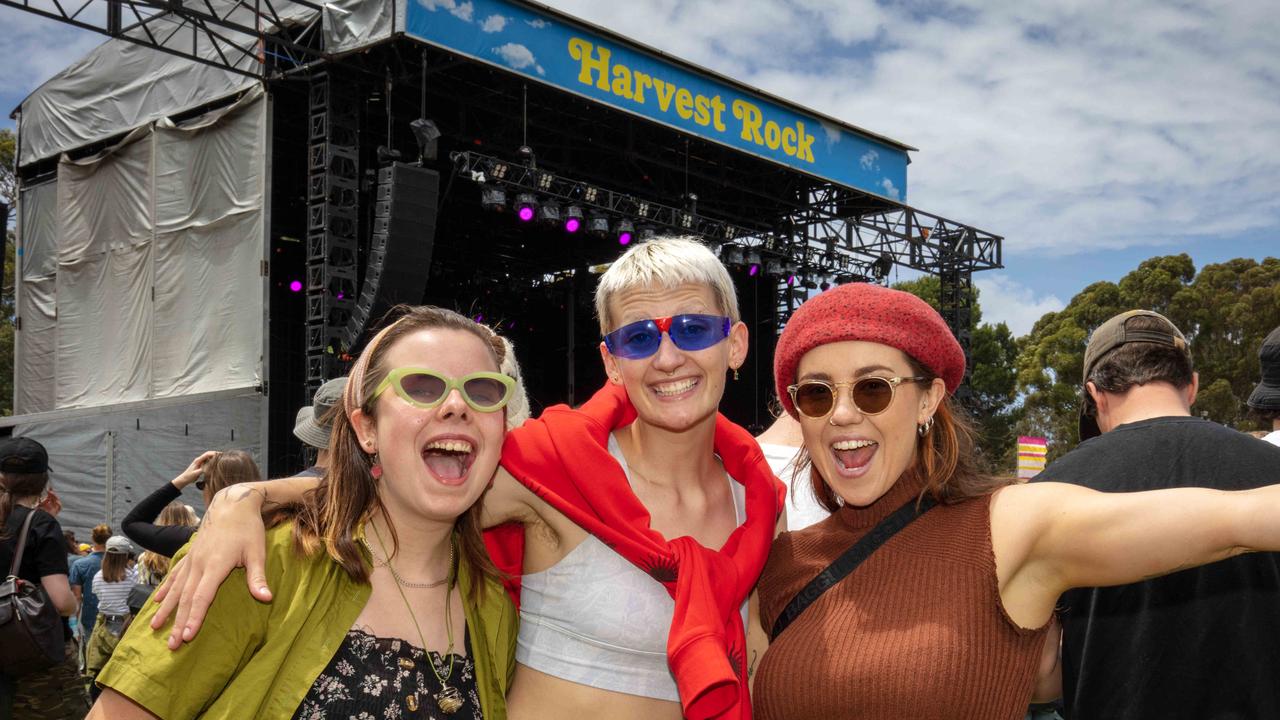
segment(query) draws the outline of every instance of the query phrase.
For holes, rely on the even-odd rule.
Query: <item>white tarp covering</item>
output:
[[[255,78],[119,39],[110,39],[50,79],[24,100],[19,109],[20,166],[112,138],[167,116],[171,116],[240,91],[258,82]],[[387,0],[339,0],[325,4],[320,19],[314,9],[285,0],[277,0],[271,5],[282,25],[301,26],[318,21],[322,23],[324,48],[331,53],[345,53],[380,42],[404,27],[404,3]],[[225,41],[214,45],[203,35],[165,15],[147,21],[152,33],[178,52],[192,52],[206,59],[230,63],[241,70],[254,71],[263,58],[236,48],[257,48],[253,36],[210,25]],[[275,27],[255,12],[255,6],[266,13],[265,6],[222,0],[187,1],[199,11],[216,13],[244,27],[260,26],[268,33]]]
[[[106,521],[119,533],[121,520],[136,503],[181,472],[202,450],[245,450],[254,455],[262,467],[266,397],[251,389],[193,396],[177,401],[149,401],[128,406],[87,411],[56,412],[36,417],[16,418],[12,435],[32,438],[44,444],[50,456],[51,483],[63,502],[60,524],[85,539],[89,528]],[[200,493],[193,486],[183,494],[182,501],[203,510]]]
[[[256,85],[235,103],[178,126],[166,120],[132,131],[122,142],[92,157],[60,162],[54,204],[47,184],[23,192],[20,237],[25,258],[18,303],[23,321],[17,370],[18,414],[95,406],[257,386],[261,375],[265,281],[261,274],[265,237],[265,165],[268,154],[266,101]],[[54,239],[55,272],[47,259],[50,234]],[[50,204],[55,222],[50,233]]]
[[[58,239],[57,182],[47,182],[24,188],[20,195],[18,224],[20,241],[15,276],[17,291],[17,314],[21,321],[20,329],[15,334],[15,413],[20,414],[53,409],[55,391],[53,362],[55,342],[55,283],[57,263],[56,252]]]

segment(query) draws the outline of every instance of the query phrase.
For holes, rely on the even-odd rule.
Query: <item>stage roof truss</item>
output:
[[[163,0],[86,0],[81,4],[65,3],[60,0],[0,0],[0,4],[59,21],[63,23],[256,79],[269,79],[305,66],[314,61],[329,58],[321,48],[321,6],[305,0],[201,0],[197,2],[167,2]]]

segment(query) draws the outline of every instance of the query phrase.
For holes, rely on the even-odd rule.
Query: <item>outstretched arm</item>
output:
[[[222,581],[237,567],[244,567],[250,594],[261,602],[270,602],[272,594],[267,584],[264,565],[265,545],[265,528],[262,516],[283,506],[301,502],[305,493],[315,488],[318,482],[317,478],[286,478],[276,480],[236,484],[219,491],[210,504],[188,554],[171,571],[154,597],[161,604],[151,622],[152,629],[160,629],[172,613],[174,620],[168,647],[175,649],[195,636]]]
[[[992,535],[1003,601],[1012,618],[1027,627],[1045,623],[1059,594],[1070,588],[1118,585],[1145,580],[1253,551],[1280,551],[1280,485],[1233,492],[1196,488],[1182,488],[1133,493],[1103,493],[1072,485],[1048,482],[1002,488],[992,502]]]

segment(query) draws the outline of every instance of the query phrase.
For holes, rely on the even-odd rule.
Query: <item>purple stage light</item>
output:
[[[525,206],[520,208],[518,212],[518,219],[523,222],[528,222],[533,220],[535,213],[532,207]]]
[[[787,281],[786,280],[788,286],[794,286],[797,280],[797,276],[793,274],[788,276]]]
[[[565,230],[569,233],[575,233],[580,229],[581,223],[579,218],[570,217],[565,223]]]
[[[756,277],[759,273],[761,268],[759,264],[754,263],[750,265],[748,273],[750,277]]]
[[[344,297],[344,293],[343,293],[339,291],[336,295],[336,299],[341,301]]]
[[[621,232],[618,237],[618,241],[620,245],[627,245],[631,242],[632,238],[632,234],[629,232]]]
[[[484,322],[484,318],[483,314],[478,314],[473,317],[474,322],[478,323],[482,323]]]
[[[303,286],[302,282],[298,280],[292,280],[289,285],[289,289],[293,292],[299,292],[302,290]]]

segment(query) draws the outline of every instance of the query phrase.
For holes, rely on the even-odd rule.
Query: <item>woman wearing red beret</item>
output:
[[[874,285],[849,284],[812,298],[792,316],[775,349],[775,381],[785,408],[801,423],[814,489],[833,516],[804,530],[782,534],[775,542],[758,587],[761,620],[772,641],[755,676],[753,702],[757,718],[948,718],[1022,718],[1031,696],[1054,607],[1062,592],[1072,587],[1120,585],[1253,550],[1280,550],[1280,487],[1229,493],[1194,488],[1111,495],[1060,483],[1010,484],[984,476],[975,465],[972,433],[951,399],[964,374],[964,354],[940,316],[918,297]]]

